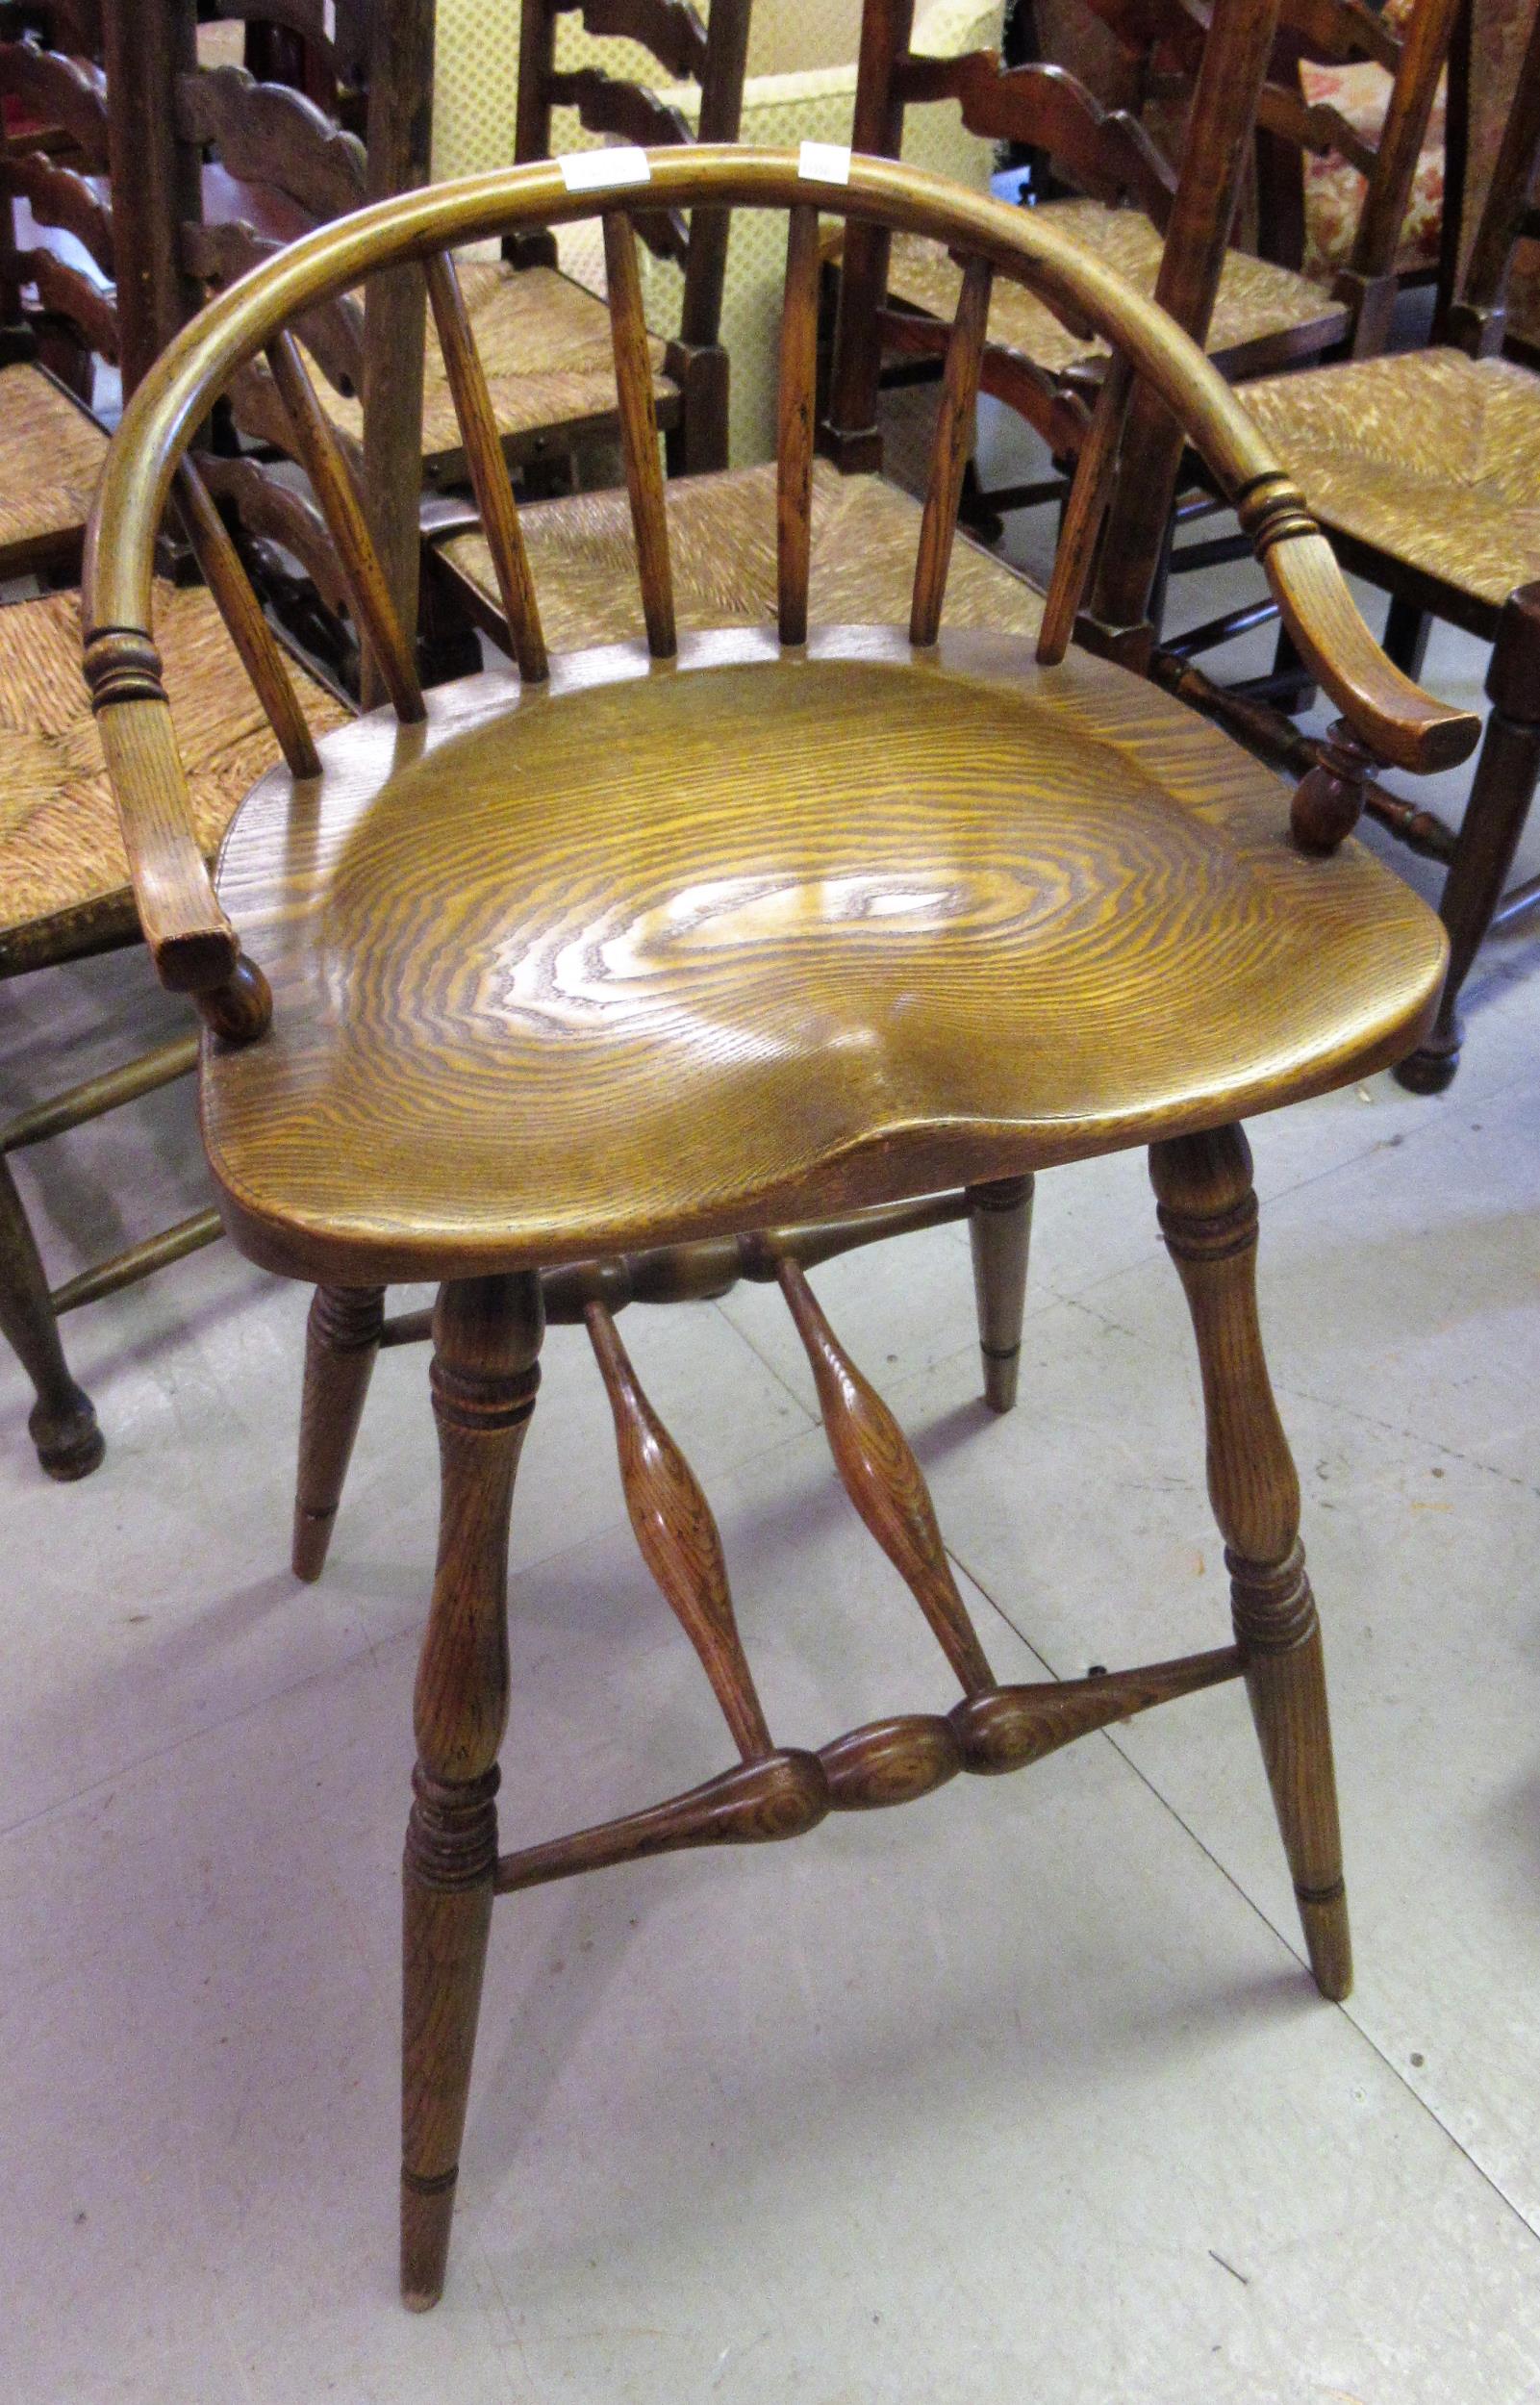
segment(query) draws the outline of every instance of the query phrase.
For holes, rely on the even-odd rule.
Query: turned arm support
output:
[[[1481,730],[1477,716],[1438,702],[1390,662],[1358,611],[1328,543],[1308,513],[1297,487],[1279,470],[1256,479],[1234,497],[1237,514],[1266,573],[1284,625],[1309,669],[1375,755],[1412,773],[1431,773],[1459,764],[1472,753]]]
[[[263,1032],[270,1022],[270,998],[260,971],[241,955],[236,931],[221,907],[195,836],[189,792],[161,675],[161,660],[148,635],[140,629],[108,629],[91,635],[84,662],[106,763],[116,796],[139,915],[158,975],[169,990],[189,994],[208,1024],[230,1041],[245,1041]]]

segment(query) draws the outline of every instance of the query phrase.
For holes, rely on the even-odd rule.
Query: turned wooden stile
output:
[[[190,459],[185,456],[178,468],[175,488],[194,554],[274,733],[290,774],[298,780],[317,775],[320,766],[315,744],[284,658],[225,526]]]
[[[942,395],[933,442],[928,487],[923,509],[912,599],[909,640],[921,648],[935,644],[938,636],[963,484],[974,436],[976,407],[994,272],[988,262],[974,257],[968,263],[946,357]]]
[[[401,2280],[404,2302],[418,2310],[434,2303],[442,2290],[473,2051],[496,1863],[496,1759],[509,1709],[509,1659],[505,1607],[510,1513],[517,1465],[538,1389],[542,1325],[538,1279],[518,1275],[450,1282],[438,1298],[432,1388],[443,1474],[439,1557],[414,1693],[414,1722],[417,1758],[404,1859],[404,2005],[402,2117]]]
[[[756,1760],[774,1750],[738,1633],[720,1533],[708,1501],[686,1458],[655,1412],[642,1387],[608,1307],[598,1302],[588,1305],[583,1315],[612,1407],[627,1509],[647,1568],[693,1642],[745,1761]]]
[[[426,715],[416,666],[385,579],[353,475],[316,395],[292,334],[284,330],[269,342],[266,355],[294,436],[296,452],[319,502],[338,551],[362,637],[373,656],[392,704],[403,722],[420,722]]]
[[[654,658],[673,657],[677,645],[667,521],[647,332],[644,320],[635,238],[628,216],[613,209],[603,214],[602,225],[622,443],[648,646]]]
[[[533,580],[497,429],[495,415],[456,271],[448,253],[437,253],[426,262],[427,288],[485,538],[491,553],[515,655],[522,677],[529,682],[543,681],[548,674],[548,661]]]
[[[798,1262],[782,1260],[776,1276],[812,1367],[826,1433],[841,1480],[866,1525],[909,1585],[967,1694],[994,1687],[996,1682],[953,1577],[923,1475],[892,1411],[841,1347]]]
[[[1037,661],[1044,666],[1059,666],[1069,646],[1096,560],[1097,549],[1115,480],[1123,430],[1133,380],[1131,367],[1123,354],[1115,354],[1108,366],[1088,434],[1080,452],[1055,552],[1053,568],[1036,648]]]
[[[780,353],[777,467],[778,630],[782,646],[803,646],[807,635],[811,545],[812,474],[815,436],[819,275],[818,212],[803,204],[790,211]]]
[[[1245,1132],[1233,1127],[1153,1145],[1149,1157],[1161,1228],[1186,1293],[1198,1346],[1207,1425],[1209,1495],[1225,1548],[1235,1633],[1315,1978],[1324,1994],[1340,2000],[1351,1987],[1351,1961],[1320,1626],[1299,1538],[1300,1485],[1271,1388],[1257,1318],[1255,1276],[1258,1214]]]
[[[310,1583],[321,1576],[383,1330],[384,1287],[316,1289],[309,1312],[290,1562],[294,1575]]]

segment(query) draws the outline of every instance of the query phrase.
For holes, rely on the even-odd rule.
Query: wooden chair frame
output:
[[[515,163],[530,165],[550,157],[552,112],[569,106],[590,132],[614,135],[638,145],[735,142],[740,130],[751,0],[713,0],[707,24],[687,0],[522,0]],[[684,285],[679,335],[669,344],[665,365],[680,392],[677,415],[663,412],[670,473],[710,472],[727,466],[728,361],[720,337],[730,220],[724,212],[708,210],[687,221],[679,213],[641,212],[637,231],[658,256],[673,260],[683,271]],[[696,82],[701,96],[697,130],[644,88],[594,69],[558,71],[555,57],[557,19],[576,11],[593,36],[624,35],[649,51],[671,82]],[[555,240],[543,230],[504,242],[504,254],[515,266],[556,265]]]
[[[622,1206],[612,1257],[588,1258],[574,1230],[537,1264],[441,1258],[432,1380],[443,1462],[442,1545],[415,1698],[418,1758],[406,1860],[402,2283],[409,2305],[429,2306],[442,2291],[492,1902],[497,1893],[679,1848],[791,1837],[836,1810],[890,1806],[926,1794],[960,1771],[1001,1772],[1159,1702],[1244,1675],[1253,1702],[1316,1980],[1328,1996],[1345,1993],[1351,1971],[1318,1624],[1298,1544],[1298,1487],[1262,1364],[1251,1278],[1256,1213],[1244,1137],[1234,1126],[1157,1141],[1151,1157],[1163,1226],[1185,1284],[1204,1369],[1211,1494],[1228,1547],[1236,1643],[1199,1657],[1063,1684],[997,1684],[957,1593],[919,1467],[886,1407],[845,1354],[806,1283],[808,1260],[972,1204],[967,1195],[868,1212],[841,1228],[704,1229],[698,1240],[628,1251]],[[778,508],[779,644],[806,647],[820,213],[937,236],[968,259],[918,550],[907,645],[936,646],[993,275],[1013,275],[1105,334],[1118,355],[1082,454],[1036,651],[1045,667],[1063,661],[1089,568],[1131,381],[1149,380],[1240,507],[1298,643],[1369,744],[1414,771],[1466,755],[1476,722],[1433,702],[1385,660],[1354,611],[1326,544],[1224,383],[1175,327],[1063,237],[990,201],[882,161],[854,159],[846,184],[807,179],[786,154],[705,146],[650,155],[647,188],[571,194],[554,166],[526,167],[400,198],[306,240],[212,305],[146,379],[114,445],[88,544],[86,671],[114,774],[147,939],[162,981],[193,1000],[215,1051],[260,1043],[272,1022],[272,994],[220,903],[188,823],[183,779],[149,618],[155,527],[196,428],[235,372],[265,352],[297,420],[313,429],[312,470],[399,719],[409,728],[426,716],[409,647],[347,480],[321,464],[326,433],[290,328],[366,270],[422,261],[524,682],[540,686],[553,669],[450,253],[466,240],[601,215],[626,466],[646,628],[635,673],[677,655],[664,495],[631,219],[649,206],[768,207],[789,213]],[[863,1519],[908,1582],[964,1691],[949,1714],[888,1718],[809,1752],[774,1744],[736,1632],[720,1540],[704,1494],[642,1391],[614,1326],[620,1302],[719,1290],[740,1273],[775,1279],[812,1361],[837,1468]],[[504,1611],[509,1511],[545,1318],[584,1321],[612,1404],[629,1506],[649,1567],[698,1653],[741,1756],[720,1778],[602,1827],[499,1855],[494,1799],[509,1684]],[[318,1571],[383,1323],[380,1279],[427,1268],[410,1245],[305,1235],[245,1213],[226,1196],[244,1248],[273,1267],[324,1280],[312,1314],[295,1556],[304,1576]],[[253,646],[249,662],[299,793],[318,762],[277,653]],[[982,1198],[1008,1230],[1020,1194]]]
[[[1447,872],[1440,908],[1451,940],[1451,962],[1438,1020],[1426,1042],[1396,1069],[1401,1083],[1428,1095],[1448,1088],[1457,1071],[1461,1047],[1458,996],[1486,934],[1527,916],[1540,901],[1540,877],[1531,877],[1504,892],[1540,774],[1540,579],[1521,587],[1498,605],[1339,531],[1331,539],[1343,565],[1391,596],[1385,647],[1410,673],[1419,673],[1431,620],[1438,617],[1493,645],[1486,684],[1491,710],[1463,821],[1457,828],[1380,786],[1345,728],[1314,755],[1343,787],[1337,816],[1350,827],[1361,806],[1419,855],[1441,863]],[[1537,18],[1462,285],[1435,328],[1435,339],[1476,359],[1502,352],[1506,282],[1516,242],[1540,235],[1540,211],[1532,197],[1540,164],[1540,22]],[[1166,647],[1161,678],[1275,761],[1301,757],[1300,737],[1248,709],[1249,694],[1227,695],[1196,670],[1198,657],[1273,614],[1262,602],[1199,627]]]

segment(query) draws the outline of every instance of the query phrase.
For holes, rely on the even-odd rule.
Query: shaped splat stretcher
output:
[[[750,1274],[775,1277],[812,1365],[824,1426],[841,1480],[866,1525],[910,1587],[963,1688],[963,1700],[945,1715],[906,1714],[871,1722],[812,1752],[774,1745],[738,1633],[720,1535],[705,1493],[641,1386],[607,1301],[595,1293],[580,1306],[612,1406],[628,1513],[648,1569],[694,1647],[743,1759],[736,1767],[651,1808],[498,1858],[494,1888],[504,1893],[652,1855],[705,1845],[762,1842],[802,1835],[831,1812],[884,1808],[925,1795],[961,1772],[1000,1773],[1023,1766],[1093,1731],[1173,1698],[1238,1677],[1245,1666],[1236,1645],[1138,1669],[1071,1681],[1000,1685],[995,1679],[955,1581],[921,1467],[889,1407],[845,1352],[815,1297],[800,1260],[761,1238]],[[609,1272],[612,1293],[624,1300],[630,1278]]]

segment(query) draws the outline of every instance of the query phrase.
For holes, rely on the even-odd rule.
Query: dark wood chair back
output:
[[[6,101],[9,126],[0,156],[0,358],[37,358],[89,403],[97,357],[115,364],[119,356],[119,329],[114,287],[115,254],[109,171],[108,106],[103,69],[89,58],[55,50],[13,18],[12,38],[0,39],[0,100]]]
[[[353,14],[354,38],[369,37],[367,145],[291,84],[259,82],[244,66],[199,64],[195,0],[165,0],[151,39],[109,74],[109,99],[124,148],[123,209],[132,213],[136,261],[141,267],[142,341],[153,357],[206,299],[276,253],[288,241],[377,197],[425,182],[434,13],[430,0]],[[353,657],[362,629],[318,496],[265,469],[261,451],[308,463],[308,445],[269,367],[254,364],[227,395],[225,455],[204,458],[203,480],[240,528],[241,543],[286,624],[324,669],[379,698],[375,663],[366,644],[361,669]],[[323,379],[362,407],[362,441],[339,433],[334,442],[351,484],[365,494],[399,612],[415,622],[417,570],[417,494],[426,305],[420,275],[410,270],[310,311],[295,330]],[[315,12],[293,0],[291,33]]]
[[[1445,314],[1442,334],[1473,356],[1492,356],[1502,349],[1505,327],[1506,291],[1518,242],[1540,239],[1540,208],[1536,205],[1535,189],[1540,170],[1540,15],[1532,22],[1497,159],[1457,293]]]
[[[523,0],[519,43],[516,162],[525,165],[550,157],[552,112],[571,108],[587,130],[644,147],[687,142],[719,143],[736,141],[740,128],[751,0],[713,0],[706,23],[689,0]],[[636,216],[638,234],[658,256],[673,260],[684,273],[679,341],[688,347],[711,347],[719,341],[728,230],[726,215],[704,209],[696,221],[676,213],[644,209]],[[670,83],[694,82],[701,92],[696,137],[681,114],[642,85],[594,67],[562,71],[556,63],[557,21],[576,4],[588,35],[623,38],[644,48]],[[554,240],[544,232],[505,245],[506,254],[519,265],[555,263]]]

